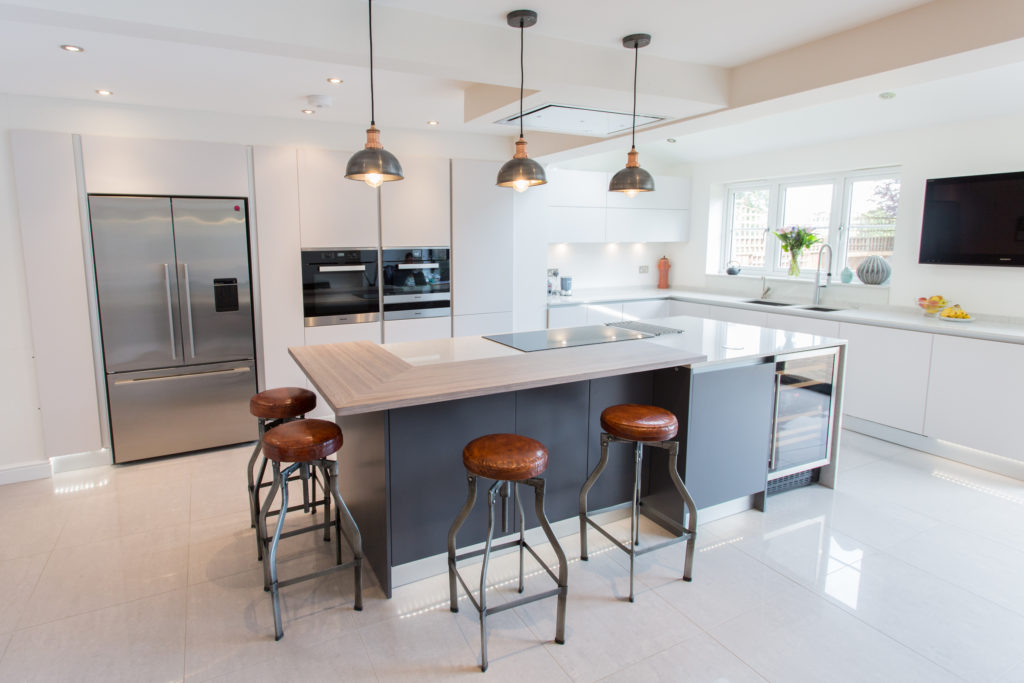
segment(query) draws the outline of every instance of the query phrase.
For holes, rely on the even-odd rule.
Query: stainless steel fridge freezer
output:
[[[114,462],[123,462],[248,441],[254,437],[247,404],[256,387],[246,203],[244,199],[106,196],[92,195],[89,204]]]

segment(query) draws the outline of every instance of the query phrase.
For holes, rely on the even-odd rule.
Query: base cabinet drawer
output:
[[[448,338],[452,336],[451,330],[452,320],[450,316],[441,317],[386,321],[384,323],[384,343],[392,343],[410,341],[424,341],[434,339]]]

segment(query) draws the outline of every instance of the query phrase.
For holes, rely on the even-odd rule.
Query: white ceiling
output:
[[[1020,87],[1024,73],[1012,64],[1003,71],[981,70],[952,79],[939,69],[891,102],[878,101],[870,85],[809,100],[785,97],[747,121],[728,108],[729,68],[927,3],[917,0],[861,0],[845,3],[810,0],[647,0],[630,4],[608,0],[534,0],[541,21],[527,33],[527,87],[538,90],[527,98],[526,108],[552,103],[629,111],[633,62],[619,41],[626,32],[652,32],[653,44],[641,53],[639,110],[677,120],[637,138],[653,145],[672,135],[682,143],[651,151],[682,162],[917,125],[937,121],[1024,110]],[[102,102],[257,116],[366,125],[369,113],[365,0],[180,0],[173,6],[124,0],[27,0],[0,3],[0,63],[16,67],[0,69],[0,92],[96,101],[98,87],[116,93]],[[375,0],[377,123],[383,128],[431,129],[426,121],[440,120],[439,130],[510,136],[510,129],[495,122],[518,109],[518,33],[505,25],[504,16],[511,7],[489,0]],[[301,114],[307,94],[331,94],[334,104],[311,117]],[[471,99],[489,86],[498,86],[495,102],[469,117],[465,111]],[[87,52],[73,55],[57,48],[62,43],[82,44]],[[600,146],[579,151],[581,155],[605,151]],[[341,85],[328,85],[329,75],[344,79]]]

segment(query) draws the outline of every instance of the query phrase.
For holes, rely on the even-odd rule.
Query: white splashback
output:
[[[667,256],[672,266],[669,272],[670,285],[681,280],[676,268],[684,261],[679,256],[683,243],[562,243],[548,245],[548,268],[558,268],[561,276],[573,277],[573,290],[606,287],[656,286],[658,281],[657,261],[663,256]],[[638,273],[641,265],[649,266],[646,274]]]

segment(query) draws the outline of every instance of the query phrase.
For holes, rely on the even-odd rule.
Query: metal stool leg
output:
[[[642,446],[641,442],[636,442],[634,452],[634,467],[635,475],[631,508],[631,528],[629,553],[630,557],[630,586],[629,601],[634,603],[634,571],[636,552],[636,547],[639,543],[639,523],[638,516],[640,483],[642,459]]]
[[[454,613],[459,612],[456,579],[456,535],[470,513],[475,503],[476,497],[476,477],[472,475],[467,475],[468,490],[467,499],[450,528],[448,536],[448,558],[450,593],[450,610]]]
[[[544,501],[545,483],[543,479],[536,478],[525,481],[535,488],[535,513],[548,540],[556,555],[559,564],[558,571],[558,597],[556,617],[556,629],[555,642],[561,644],[565,643],[565,614],[567,598],[567,575],[568,569],[565,554],[551,528],[544,510]]]
[[[268,463],[268,460],[264,457],[260,465],[254,484],[253,502],[258,519],[268,507],[270,500],[270,494],[265,498],[261,506],[259,498],[259,491],[262,489]],[[263,561],[263,546],[267,537],[265,528],[261,531],[261,527],[257,526],[257,560]]]
[[[258,418],[258,439],[248,463],[247,472],[250,513],[251,515],[251,528],[256,528],[259,514],[258,497],[258,490],[255,486],[254,479],[254,471],[257,458],[262,451],[263,437],[265,430],[265,420],[262,418]]]
[[[338,519],[340,526],[339,533],[344,535],[354,555],[354,608],[357,612],[362,610],[362,584],[361,575],[363,555],[361,540],[361,534],[355,521],[340,494],[337,461],[329,461],[326,465],[328,474],[329,486],[336,507]],[[340,546],[338,552],[340,557]]]
[[[296,467],[294,464],[282,473],[279,464],[275,462],[273,466],[274,479],[264,507],[261,513],[260,528],[266,540],[266,517],[269,504],[275,497],[279,488],[282,496],[282,507],[278,517],[275,532],[264,554],[264,564],[265,590],[271,591],[275,626],[275,640],[280,640],[283,635],[280,607],[276,562],[278,548],[288,505],[288,493],[287,486],[282,484]]]
[[[524,577],[524,556],[526,544],[525,539],[525,517],[521,499],[518,488],[518,483],[514,483],[513,488],[515,501],[518,511],[520,532],[519,547],[519,569],[520,567],[518,592],[523,593],[525,588]]]
[[[587,524],[587,497],[589,492],[603,472],[607,465],[609,457],[608,452],[609,437],[608,433],[601,433],[601,457],[599,463],[583,485],[579,498],[579,507],[581,554],[581,560],[588,561]]]
[[[686,543],[683,581],[692,581],[692,569],[697,529],[697,509],[694,501],[685,486],[678,472],[677,465],[679,446],[678,442],[668,442],[669,458],[668,456],[669,476],[683,500],[688,510],[685,521],[685,529],[689,536]]]
[[[503,487],[504,482],[497,482],[488,490],[488,525],[483,557],[480,580],[479,605],[480,632],[481,642],[481,670],[485,672],[488,668],[487,647],[487,628],[486,623],[487,613],[486,590],[486,579],[491,551],[494,523],[494,509],[496,489]]]
[[[328,487],[325,483],[324,488],[325,493],[323,506],[324,508],[324,535],[323,540],[330,543],[331,509],[331,504],[332,492],[328,493]],[[330,478],[328,471],[329,463],[322,461],[319,464],[324,476],[324,482],[329,482]],[[340,544],[340,521],[338,525],[339,533],[338,543]],[[315,487],[313,490],[315,503]],[[339,546],[339,555],[340,553],[340,545]],[[315,511],[315,504],[313,510]]]

